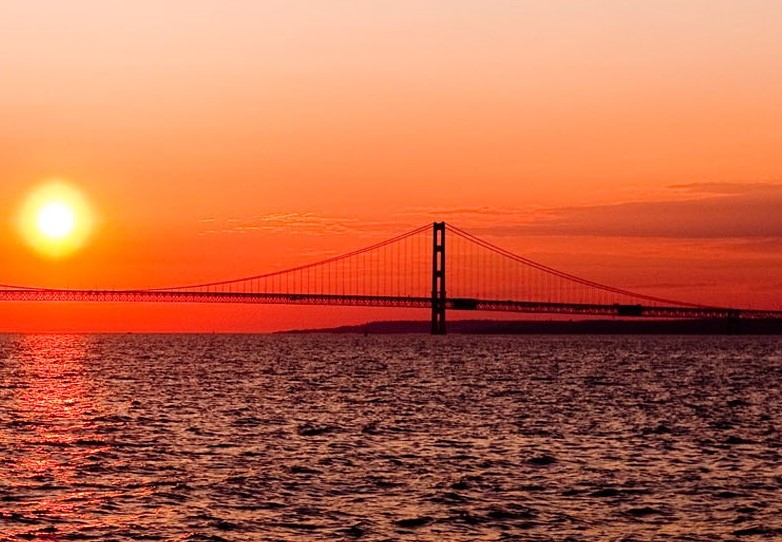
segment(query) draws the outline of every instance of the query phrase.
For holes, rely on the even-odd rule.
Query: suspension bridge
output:
[[[498,311],[514,313],[544,313],[580,316],[685,319],[723,319],[730,323],[745,319],[782,319],[782,310],[749,310],[710,306],[668,299],[631,291],[572,275],[515,254],[445,222],[435,222],[361,249],[292,268],[225,280],[157,288],[131,289],[59,289],[0,284],[0,301],[13,302],[202,303],[290,304],[420,308],[431,310],[431,334],[445,334],[447,311]]]

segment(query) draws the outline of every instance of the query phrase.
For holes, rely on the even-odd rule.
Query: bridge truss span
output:
[[[216,292],[145,290],[86,290],[64,289],[0,289],[0,301],[10,302],[59,303],[156,303],[257,304],[317,305],[427,309],[431,307],[431,297],[396,297],[392,296],[268,293]],[[556,303],[464,298],[447,298],[445,308],[450,311],[479,311],[538,314],[553,314],[577,316],[633,317],[684,319],[782,319],[782,311],[745,310],[711,307],[693,307]]]
[[[742,310],[673,300],[641,292],[635,292],[570,274],[511,252],[450,224],[436,222],[354,251],[298,266],[240,278],[145,289],[71,289],[0,285],[0,302],[145,303],[206,303],[324,305],[431,309],[432,315],[432,333],[445,333],[445,311],[478,311],[634,318],[703,319],[782,319],[782,310]]]

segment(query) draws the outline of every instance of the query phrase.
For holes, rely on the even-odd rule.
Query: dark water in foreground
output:
[[[782,540],[782,339],[760,337],[464,337],[392,336],[378,337],[280,336],[0,336],[0,539],[327,540]]]

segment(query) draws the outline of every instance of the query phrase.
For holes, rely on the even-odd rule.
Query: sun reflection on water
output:
[[[8,366],[17,372],[18,385],[10,399],[11,452],[0,464],[4,479],[14,481],[19,494],[25,494],[19,508],[31,523],[79,521],[82,507],[93,498],[93,490],[74,491],[73,487],[81,481],[77,466],[89,463],[89,458],[105,447],[92,436],[94,424],[91,420],[98,408],[100,394],[87,366],[90,338],[86,336],[44,335],[18,337],[11,348]]]
[[[17,412],[21,420],[34,430],[38,443],[54,446],[72,443],[88,428],[86,413],[94,408],[95,395],[85,367],[85,359],[89,346],[89,338],[82,336],[53,336],[26,336],[19,343],[20,356],[25,362],[18,368],[25,373],[23,380],[27,385],[18,390],[16,400]]]

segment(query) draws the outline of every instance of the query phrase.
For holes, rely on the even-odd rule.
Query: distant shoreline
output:
[[[455,334],[627,334],[715,335],[740,334],[782,335],[782,320],[748,320],[740,322],[737,330],[733,328],[729,329],[727,322],[720,320],[610,320],[552,321],[521,320],[453,320],[448,323],[448,332]],[[278,332],[280,334],[301,334],[310,333],[333,334],[425,334],[430,332],[430,323],[426,321],[401,320],[403,321],[374,321],[361,324],[325,328],[297,329]]]

